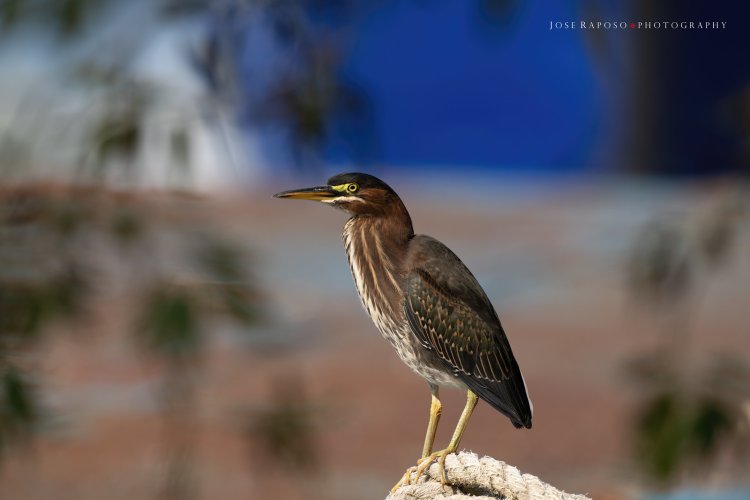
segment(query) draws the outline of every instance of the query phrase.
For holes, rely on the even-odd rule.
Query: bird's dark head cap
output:
[[[371,175],[363,173],[343,173],[331,177],[325,186],[320,186],[281,192],[273,195],[278,198],[289,198],[313,200],[329,204],[342,209],[354,215],[374,215],[386,213],[394,208],[401,210],[403,204],[391,187],[381,180]]]
[[[352,172],[350,173],[346,173],[338,174],[328,179],[327,184],[330,186],[337,186],[351,183],[355,183],[362,189],[379,189],[385,191],[390,192],[395,194],[391,187],[377,177],[364,173]]]

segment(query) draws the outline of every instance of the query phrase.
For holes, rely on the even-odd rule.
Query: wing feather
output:
[[[406,294],[404,309],[413,333],[424,347],[435,352],[446,367],[462,380],[475,393],[509,418],[516,427],[531,427],[531,407],[524,382],[504,331],[488,298],[472,274],[452,252],[436,240],[426,237],[418,237],[424,240],[417,242],[417,258],[412,259],[413,264],[406,277]]]

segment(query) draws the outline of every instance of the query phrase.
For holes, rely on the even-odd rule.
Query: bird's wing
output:
[[[524,381],[498,317],[484,291],[471,273],[455,254],[437,240],[421,236],[415,242],[406,279],[406,294],[404,308],[412,331],[424,347],[435,352],[445,365],[475,393],[509,418],[516,427],[531,427],[531,408]]]

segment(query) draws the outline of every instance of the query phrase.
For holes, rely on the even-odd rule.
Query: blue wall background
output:
[[[743,20],[750,19],[750,4],[742,2],[631,2],[623,0],[581,1],[544,1],[486,0],[482,1],[410,0],[379,2],[335,0],[310,0],[300,9],[270,16],[274,28],[240,26],[245,42],[236,62],[246,72],[245,89],[250,96],[264,86],[272,93],[277,82],[266,75],[282,66],[294,75],[303,72],[313,48],[328,47],[340,88],[327,99],[358,100],[354,111],[332,110],[324,119],[324,132],[314,138],[325,164],[391,164],[402,168],[455,166],[526,172],[593,172],[622,170],[676,174],[707,174],[747,170],[750,157],[750,31]],[[726,21],[726,30],[550,30],[550,21]],[[283,125],[262,130],[270,155],[280,163],[300,160],[285,153]],[[306,40],[289,35],[301,16],[308,27]],[[293,127],[304,128],[304,118],[292,117]],[[260,129],[248,119],[254,134]]]

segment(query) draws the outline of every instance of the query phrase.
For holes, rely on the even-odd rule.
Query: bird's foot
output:
[[[414,480],[417,481],[431,465],[436,459],[439,466],[441,484],[444,488],[447,483],[445,472],[445,460],[448,455],[455,452],[455,449],[445,448],[447,449],[440,450],[418,460],[418,465],[416,471],[416,476]]]
[[[411,478],[413,473],[417,471],[417,466],[413,466],[408,468],[402,477],[391,490],[391,493],[395,493],[400,487],[412,484]]]
[[[395,485],[391,491],[392,493],[402,486],[416,483],[419,479],[436,459],[439,466],[441,486],[444,488],[448,482],[445,474],[445,460],[448,455],[456,451],[452,449],[446,448],[446,449],[435,452],[425,457],[419,459],[416,466],[410,467],[404,474],[400,481]],[[416,474],[413,478],[411,477]]]

